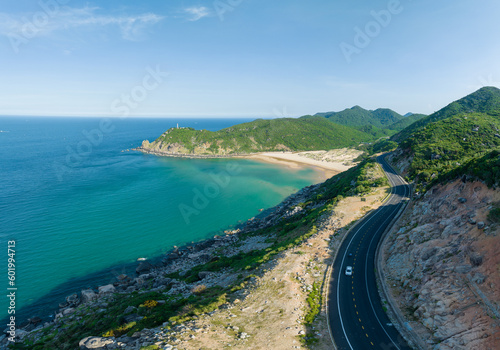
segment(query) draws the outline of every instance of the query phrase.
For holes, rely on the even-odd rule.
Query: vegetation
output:
[[[488,214],[488,220],[492,222],[493,223],[500,223],[500,207],[494,207],[496,208],[492,208]]]
[[[445,179],[456,176],[460,173],[472,171],[474,165],[482,169],[480,165],[473,163],[475,159],[492,150],[498,149],[500,145],[500,137],[496,136],[500,127],[500,121],[499,117],[478,113],[462,114],[429,124],[414,132],[413,137],[407,139],[400,144],[400,148],[411,155],[412,159],[408,174],[411,179],[418,178],[419,182],[425,185],[438,178]],[[482,177],[487,175],[478,173],[477,176]]]
[[[336,123],[356,128],[358,130],[376,137],[390,136],[403,129],[414,122],[426,116],[422,114],[412,114],[407,116],[403,116],[389,109],[366,110],[358,106],[339,112],[329,112],[316,114],[316,116],[322,116]]]
[[[303,151],[338,148],[354,146],[361,142],[371,140],[372,136],[349,127],[333,123],[324,118],[318,117],[305,117],[297,119],[286,118],[267,120],[260,119],[247,123],[240,124],[214,132],[205,130],[195,130],[191,128],[170,129],[151,144],[151,148],[158,147],[163,151],[180,153],[208,155],[219,155],[242,154],[265,151]]]
[[[499,185],[500,179],[500,151],[495,150],[479,158],[474,158],[463,165],[441,175],[434,181],[430,185],[437,183],[445,183],[456,179],[460,177],[465,180],[478,180],[483,181],[490,187]],[[495,217],[495,213],[493,210],[490,214],[493,212],[493,217]]]
[[[307,332],[306,334],[301,336],[301,341],[307,345],[315,344],[319,340],[314,336],[314,331],[312,328],[313,323],[317,315],[319,314],[322,301],[321,289],[319,283],[313,282],[312,289],[307,298],[306,301],[308,305],[306,313],[304,317],[304,325],[306,326]]]
[[[182,276],[176,273],[165,276],[191,283],[199,281],[199,271],[219,271],[225,268],[235,273],[238,277],[235,283],[225,288],[219,287],[207,287],[201,284],[193,288],[194,293],[187,298],[177,295],[167,295],[168,289],[161,292],[136,291],[130,294],[115,294],[112,299],[107,300],[108,306],[106,313],[98,313],[98,305],[91,308],[87,305],[81,305],[76,312],[76,316],[80,318],[78,322],[63,320],[65,327],[56,331],[51,328],[44,329],[42,339],[35,344],[14,344],[13,349],[51,350],[56,349],[74,349],[78,347],[78,342],[85,337],[99,334],[116,337],[126,334],[130,336],[141,329],[158,327],[167,322],[171,325],[184,322],[198,315],[210,312],[217,309],[231,298],[232,293],[246,286],[260,273],[260,267],[281,252],[299,245],[317,232],[317,221],[324,213],[332,210],[341,198],[352,195],[361,195],[371,192],[375,186],[387,185],[387,180],[378,170],[378,165],[372,160],[365,160],[357,166],[328,180],[303,204],[301,213],[282,220],[273,226],[265,228],[249,233],[242,237],[257,235],[272,237],[267,241],[273,245],[265,249],[241,253],[230,257],[222,256],[214,258],[208,263],[194,267]],[[320,286],[315,284],[308,299],[309,309],[305,319],[306,324],[312,322],[318,313],[320,302]],[[144,318],[136,322],[127,323],[124,319],[124,310],[130,306],[137,307],[136,312]]]
[[[400,131],[421,119],[422,119],[428,116],[427,115],[421,114],[411,114],[389,126],[391,130]]]
[[[384,128],[403,119],[404,117],[397,113],[389,109],[378,109],[374,111],[362,109],[359,105],[339,112],[318,113],[316,116],[321,116],[326,118],[333,122],[343,125],[354,127],[360,127],[369,125],[380,128]]]
[[[477,112],[489,114],[493,112],[498,116],[498,111],[500,111],[500,89],[493,87],[485,87],[459,100],[452,103],[435,113],[419,120],[403,130],[399,133],[393,136],[393,140],[400,141],[407,139],[414,133],[429,124],[436,122],[461,114],[465,114]]]
[[[500,89],[487,87],[479,90],[470,95],[452,103],[436,113],[413,124],[394,137],[392,141],[399,139],[401,152],[396,161],[403,157],[411,160],[408,170],[408,178],[417,182],[417,192],[430,187],[437,183],[444,183],[458,178],[482,180],[490,186],[498,185],[500,177],[499,161],[500,139]]]
[[[375,154],[380,153],[389,152],[393,151],[398,148],[398,143],[394,141],[387,139],[381,139],[374,143],[362,144],[356,148],[364,152],[364,153],[357,158],[356,161],[360,161],[368,158]]]

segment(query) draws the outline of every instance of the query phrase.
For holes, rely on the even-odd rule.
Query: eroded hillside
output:
[[[434,349],[500,349],[500,230],[494,214],[500,202],[500,191],[487,187],[483,182],[465,182],[457,180],[446,185],[438,185],[429,190],[423,197],[410,205],[401,219],[390,233],[384,251],[385,272],[390,289],[400,309],[415,331]]]

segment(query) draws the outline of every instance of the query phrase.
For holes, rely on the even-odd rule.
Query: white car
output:
[[[350,276],[352,275],[353,269],[351,266],[347,266],[346,268],[345,275]]]

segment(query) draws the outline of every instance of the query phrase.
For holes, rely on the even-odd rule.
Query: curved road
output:
[[[391,323],[383,309],[376,284],[375,267],[375,253],[383,232],[404,204],[404,200],[409,196],[410,192],[409,186],[385,161],[381,155],[377,160],[382,166],[392,187],[392,192],[384,205],[362,219],[345,239],[339,250],[333,266],[328,295],[328,316],[331,333],[339,350],[380,349],[385,350],[390,349],[409,350],[410,348]],[[352,266],[353,270],[352,276],[346,276],[345,271],[347,266]]]

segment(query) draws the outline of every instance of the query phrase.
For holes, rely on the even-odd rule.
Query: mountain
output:
[[[391,109],[381,108],[374,110],[366,110],[359,106],[354,106],[354,107],[338,112],[332,112],[318,113],[314,116],[320,116],[338,124],[349,126],[357,129],[358,130],[371,135],[376,138],[390,136],[402,130],[414,122],[426,116],[422,114],[414,114],[410,113],[404,116],[401,115]]]
[[[489,169],[480,165],[478,159],[500,149],[500,90],[495,88],[483,88],[471,94],[452,103],[435,113],[414,123],[399,133],[395,139],[401,139],[398,150],[396,150],[394,160],[405,174],[412,180],[416,180],[418,188],[422,189],[436,182],[447,180],[463,174],[473,172],[477,178],[490,183],[494,183],[500,179],[493,180],[496,175],[489,174],[498,174],[498,169]],[[475,164],[476,170],[472,169],[471,164]],[[485,171],[477,171],[478,167]],[[483,177],[479,176],[483,172]]]
[[[381,108],[374,111],[370,110],[366,110],[359,106],[353,106],[355,107],[338,112],[333,112],[319,113],[315,115],[324,117],[335,123],[353,127],[361,127],[370,125],[382,129],[403,119],[403,116],[389,109],[383,109]]]
[[[404,115],[406,116],[402,119],[389,126],[388,129],[397,131],[401,131],[415,122],[428,116],[424,114],[411,114],[411,113],[408,115]]]
[[[259,119],[248,123],[240,124],[214,132],[205,130],[196,130],[192,128],[171,128],[153,142],[144,141],[139,150],[153,153],[173,155],[226,156],[267,151],[295,151],[318,150],[348,147],[357,145],[361,142],[369,141],[374,138],[367,134],[350,127],[333,123],[325,118],[307,116],[300,118],[284,118],[268,120]]]
[[[479,112],[488,114],[491,113],[497,113],[500,109],[500,89],[493,87],[485,87],[465,97],[450,104],[442,109],[427,117],[419,120],[392,137],[396,141],[400,141],[409,137],[412,133],[428,124],[442,120],[461,113],[466,113]]]

